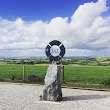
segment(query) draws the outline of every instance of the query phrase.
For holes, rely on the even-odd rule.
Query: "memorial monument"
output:
[[[61,78],[63,70],[61,63],[61,61],[65,53],[65,49],[64,45],[59,41],[56,40],[52,41],[47,45],[47,46],[45,51],[48,58],[49,58],[51,65],[48,67],[46,76],[45,77],[45,84],[43,92],[43,100],[52,101],[61,101],[62,99],[62,95],[61,82]]]

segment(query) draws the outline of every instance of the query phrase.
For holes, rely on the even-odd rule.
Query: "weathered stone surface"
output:
[[[62,100],[62,96],[61,83],[61,77],[62,67],[59,65],[58,65],[53,64],[49,66],[47,72],[45,79],[45,86],[43,92],[43,99],[49,101],[58,101]]]

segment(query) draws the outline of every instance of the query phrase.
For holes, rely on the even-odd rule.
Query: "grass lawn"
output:
[[[12,79],[13,76],[15,76],[15,79],[22,79],[23,77],[23,66],[25,66],[25,77],[26,77],[33,74],[38,74],[42,76],[42,77],[46,77],[45,76],[48,66],[44,65],[43,66],[35,65],[36,66],[32,65],[0,65],[0,77],[10,79]]]
[[[110,67],[108,66],[65,66],[65,77],[64,77],[66,82],[74,82],[79,83],[94,84],[99,84],[103,81],[107,79],[110,79]]]
[[[110,67],[108,66],[71,66],[67,65],[69,66],[65,66],[64,73],[64,81],[67,82],[81,83],[90,84],[100,84],[103,80],[110,79]],[[15,79],[22,79],[23,77],[23,67],[24,65],[0,65],[0,77],[10,79],[14,76],[15,76]],[[42,76],[44,79],[48,66],[49,65],[25,65],[25,74],[26,77],[32,74],[38,74]]]

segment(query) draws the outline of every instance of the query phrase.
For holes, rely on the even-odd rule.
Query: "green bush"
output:
[[[107,86],[110,86],[110,79],[106,79],[108,80],[104,80],[103,82],[100,83]]]

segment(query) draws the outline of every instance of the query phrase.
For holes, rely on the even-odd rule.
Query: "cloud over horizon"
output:
[[[106,6],[106,0],[98,0],[98,2],[94,3],[93,2],[80,5],[73,15],[71,17],[71,21],[68,20],[68,17],[62,18],[63,17],[58,17],[54,18],[49,22],[44,21],[40,20],[33,21],[31,22],[25,21],[21,18],[17,18],[17,19],[13,21],[6,19],[0,18],[0,56],[4,56],[7,52],[7,55],[12,56],[25,56],[23,55],[35,56],[38,52],[39,57],[40,55],[44,54],[45,48],[48,43],[53,40],[58,40],[62,42],[65,46],[67,50],[66,53],[67,56],[77,55],[84,56],[110,56],[110,44],[109,46],[110,40],[110,15],[108,16],[102,16],[102,13],[106,13],[109,9],[110,8]],[[18,51],[19,53],[16,52]]]

